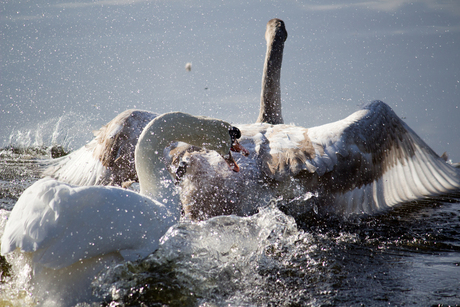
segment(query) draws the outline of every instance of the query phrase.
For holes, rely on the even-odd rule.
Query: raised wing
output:
[[[329,124],[308,129],[285,125],[269,126],[255,141],[262,167],[265,176],[277,181],[285,181],[291,176],[299,180],[303,187],[312,192],[318,191],[321,198],[326,200],[325,204],[335,213],[351,214],[356,213],[374,213],[401,203],[432,197],[460,193],[460,172],[442,159],[401,120],[388,105],[380,101],[375,101],[345,119]]]
[[[134,161],[134,150],[140,135],[147,124],[158,115],[152,112],[136,110],[126,110],[117,116],[107,124],[97,131],[94,132],[95,138],[86,145],[66,156],[56,159],[44,161],[44,169],[42,175],[51,177],[63,182],[78,185],[112,185],[121,186],[123,182],[132,181],[138,181]]]

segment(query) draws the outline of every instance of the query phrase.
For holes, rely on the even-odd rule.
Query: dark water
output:
[[[460,304],[460,203],[426,202],[408,204],[381,216],[356,219],[348,221],[319,217],[314,214],[295,220],[278,209],[281,204],[273,202],[252,217],[217,217],[201,223],[182,222],[170,229],[163,239],[160,249],[141,262],[114,265],[103,271],[93,283],[93,291],[101,301],[95,305],[116,306],[367,306],[444,306]],[[23,152],[2,151],[0,158],[0,207],[9,212],[23,190],[37,179],[36,159],[49,155],[49,151],[36,149]],[[28,282],[30,269],[17,254],[1,259],[0,306],[13,306],[32,305],[34,300]],[[2,211],[2,219],[8,213]]]

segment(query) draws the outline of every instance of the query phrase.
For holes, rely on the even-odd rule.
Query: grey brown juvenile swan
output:
[[[283,20],[274,18],[268,22],[265,37],[267,44],[267,48],[263,71],[261,95],[260,111],[256,123],[283,124],[284,122],[282,117],[280,81],[281,77],[281,69],[283,56],[284,44],[288,36]]]
[[[188,152],[182,159],[191,163],[180,183],[182,188],[181,197],[186,213],[195,219],[204,219],[210,216],[225,214],[245,215],[254,212],[258,206],[272,199],[282,199],[288,212],[296,215],[312,209],[322,213],[348,216],[354,214],[374,214],[403,203],[447,194],[460,196],[460,171],[445,162],[397,116],[389,106],[380,101],[375,101],[340,121],[316,127],[306,128],[282,124],[280,88],[280,75],[284,42],[288,36],[283,23],[279,18],[268,21],[266,33],[267,47],[262,85],[261,107],[257,124],[236,125],[242,132],[241,145],[250,152],[249,159],[239,159],[242,170],[240,173],[222,173],[220,164],[213,161],[214,153]]]

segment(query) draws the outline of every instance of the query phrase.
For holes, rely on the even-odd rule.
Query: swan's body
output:
[[[32,253],[34,266],[36,267],[38,276],[57,275],[46,285],[41,278],[37,283],[38,287],[48,287],[43,291],[54,291],[57,285],[60,295],[70,300],[65,292],[59,291],[65,286],[69,292],[83,287],[97,272],[96,268],[101,268],[101,261],[134,260],[143,258],[157,249],[161,237],[171,225],[177,222],[180,217],[181,205],[163,161],[163,151],[172,141],[184,141],[197,146],[205,146],[223,156],[228,154],[233,142],[229,133],[230,125],[222,121],[200,117],[195,117],[182,113],[167,113],[150,122],[139,138],[135,152],[136,168],[140,185],[140,193],[114,187],[95,186],[85,187],[74,186],[49,178],[41,179],[30,187],[22,194],[11,213],[2,238],[1,251],[4,255],[19,248],[24,252]],[[83,280],[78,280],[79,285],[59,285],[66,282],[65,276],[73,265],[78,271],[73,274],[84,274]],[[44,270],[45,274],[39,275]]]

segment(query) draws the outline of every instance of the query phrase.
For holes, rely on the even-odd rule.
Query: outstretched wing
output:
[[[134,151],[139,137],[146,125],[158,115],[152,112],[136,110],[126,110],[117,116],[107,124],[94,133],[95,137],[91,142],[66,156],[56,159],[44,161],[44,169],[42,173],[43,176],[49,176],[63,182],[78,185],[114,185],[121,186],[123,182],[130,181],[138,181],[134,161]]]
[[[260,151],[263,168],[266,176],[278,181],[286,180],[288,176],[295,176],[311,191],[319,191],[325,197],[334,212],[347,214],[358,213],[374,213],[401,203],[431,197],[460,193],[460,172],[442,159],[409,127],[399,118],[389,106],[380,101],[375,101],[344,119],[333,123],[308,129],[293,127],[273,126],[265,132],[264,141],[260,142]]]

